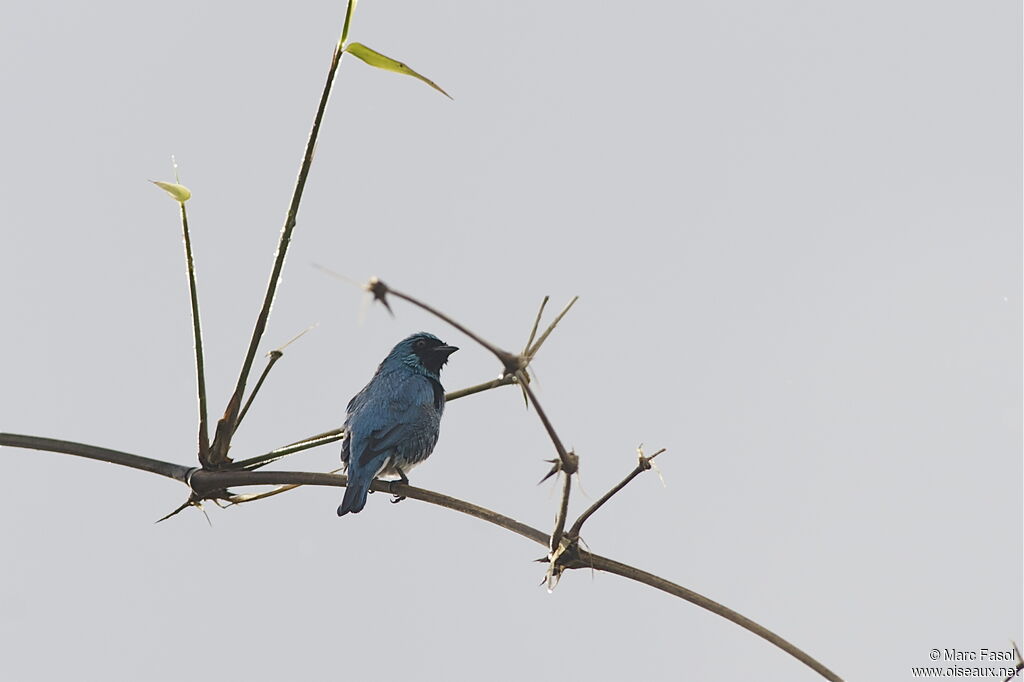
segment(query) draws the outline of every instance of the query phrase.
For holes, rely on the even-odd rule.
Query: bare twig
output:
[[[228,452],[237,421],[241,401],[256,353],[266,327],[292,235],[306,182],[313,160],[316,143],[336,73],[342,59],[344,43],[347,36],[355,4],[353,0],[349,0],[339,43],[334,51],[316,114],[311,129],[282,231],[262,307],[256,321],[251,339],[242,366],[236,386],[217,431],[211,453],[211,467],[216,468],[229,463]]]
[[[561,471],[565,477],[563,484],[563,493],[560,508],[556,518],[555,527],[550,537],[549,547],[552,570],[549,574],[548,583],[549,589],[553,587],[553,581],[557,581],[557,573],[553,569],[562,551],[561,545],[568,511],[569,499],[571,491],[571,478],[578,470],[578,457],[575,453],[566,451],[553,426],[525,379],[525,370],[521,370],[517,374],[522,387],[543,424],[558,453],[559,461],[556,465]]]
[[[574,539],[578,538],[583,525],[595,512],[637,476],[641,473],[652,468],[651,461],[667,449],[663,448],[648,457],[645,457],[641,446],[638,450],[638,464],[620,483],[615,486],[580,515],[567,534],[569,538]]]
[[[543,313],[548,302],[549,302],[550,296],[545,295],[540,306],[533,325],[529,336],[522,353],[523,356],[527,356],[536,336]]]
[[[241,410],[234,426],[236,431],[250,408],[255,398],[273,367],[276,363],[284,354],[284,349],[313,329],[317,325],[314,324],[304,330],[278,348],[268,353],[268,362],[252,391],[244,406]]]
[[[565,473],[563,483],[563,489],[561,503],[559,511],[556,517],[556,523],[555,528],[549,540],[549,550],[553,556],[559,547],[563,534],[567,516],[571,489],[572,476]]]
[[[238,417],[234,424],[234,428],[236,431],[243,421],[255,398],[271,370],[276,363],[283,355],[282,351],[276,349],[268,353],[268,362],[256,383],[249,397],[239,413]]]
[[[232,468],[254,470],[295,453],[336,442],[344,439],[344,429],[338,428],[313,436],[309,437],[277,449],[265,454],[256,456],[245,460],[241,460],[233,463]]]
[[[528,364],[532,357],[530,353],[530,349],[535,339],[543,313],[550,298],[549,296],[545,295],[539,308],[532,327],[530,334],[522,352],[521,357],[527,358],[526,363]],[[521,389],[522,396],[527,410],[529,407],[529,399],[525,390]],[[528,377],[528,373],[523,372]],[[524,370],[528,368],[524,366]]]
[[[402,299],[432,314],[455,328],[492,353],[503,364],[506,374],[514,374],[522,367],[521,358],[495,346],[450,317],[427,304],[409,295],[391,288],[378,278],[373,277],[365,287],[373,294],[375,299],[383,303],[391,311],[386,298],[389,294]]]
[[[347,484],[347,478],[341,475],[306,472],[244,471],[217,471],[189,468],[171,463],[89,445],[23,435],[0,433],[0,445],[51,451],[87,457],[163,475],[189,484],[192,492],[190,502],[182,507],[194,506],[203,499],[231,498],[225,494],[226,488],[253,485],[316,485],[342,487]],[[605,557],[580,550],[574,542],[560,556],[557,570],[588,568],[612,573],[655,588],[694,604],[731,621],[762,638],[804,663],[830,681],[842,682],[841,678],[803,651],[764,627],[734,611],[700,594],[645,571]],[[389,481],[374,481],[371,490],[401,493],[405,497],[416,499],[472,516],[506,529],[543,546],[549,545],[549,535],[509,517],[471,503],[432,491]]]
[[[552,424],[536,398],[523,371],[520,371],[516,374],[520,384],[526,392],[531,402],[555,447],[559,457],[563,471],[569,474],[575,473],[578,467],[578,458],[573,456],[570,462],[570,457],[556,433]]]
[[[546,582],[549,591],[553,590],[562,571],[558,567],[558,562],[567,545],[563,544],[564,529],[567,517],[571,491],[572,476],[567,473],[563,473],[563,488],[560,507],[556,517],[555,527],[549,538],[548,545],[548,562],[549,566],[546,576]]]
[[[199,421],[198,428],[198,459],[204,467],[210,462],[210,447],[208,423],[207,394],[206,390],[204,357],[196,277],[185,201],[179,202],[190,297],[190,303],[193,326],[194,347],[196,367]]]
[[[518,383],[518,379],[513,375],[506,375],[497,379],[447,393],[445,397],[446,402],[450,402],[465,397],[496,388]]]
[[[525,354],[530,361],[534,357],[548,337],[555,328],[578,300],[580,296],[574,296],[557,316],[543,333],[536,343],[529,347]]]

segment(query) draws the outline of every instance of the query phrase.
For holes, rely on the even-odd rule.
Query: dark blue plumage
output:
[[[357,513],[363,509],[371,482],[379,475],[406,479],[407,471],[430,455],[438,439],[439,426],[444,407],[444,392],[439,377],[440,370],[456,347],[447,345],[432,334],[421,332],[410,336],[398,343],[379,366],[372,379],[348,404],[341,458],[346,468],[348,483],[338,514]]]

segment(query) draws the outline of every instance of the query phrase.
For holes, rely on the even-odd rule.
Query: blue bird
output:
[[[347,487],[337,514],[359,513],[365,505],[370,485],[377,475],[397,477],[404,483],[408,483],[407,472],[430,455],[438,439],[440,421],[445,403],[444,392],[439,376],[441,368],[458,348],[447,345],[432,334],[421,332],[408,337],[397,344],[379,366],[371,380],[348,404],[341,455],[348,477]]]

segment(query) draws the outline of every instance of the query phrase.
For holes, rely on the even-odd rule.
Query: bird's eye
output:
[[[418,339],[414,344],[414,348],[418,350],[419,350],[423,349],[426,345],[426,341],[423,339]]]

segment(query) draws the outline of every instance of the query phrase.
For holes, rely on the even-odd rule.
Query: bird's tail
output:
[[[338,516],[342,516],[348,513],[359,513],[366,504],[369,487],[371,481],[361,482],[350,477],[344,495],[342,502],[337,511]]]

